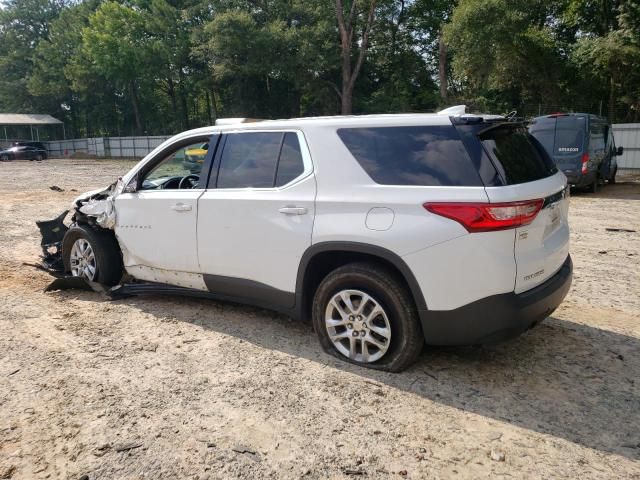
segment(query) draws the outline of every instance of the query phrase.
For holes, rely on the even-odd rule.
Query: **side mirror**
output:
[[[135,193],[137,190],[138,182],[138,178],[136,174],[129,182],[124,188],[121,193]]]
[[[618,147],[617,147],[616,151],[616,155],[619,156],[623,154],[624,150],[625,149],[621,146],[620,146]]]

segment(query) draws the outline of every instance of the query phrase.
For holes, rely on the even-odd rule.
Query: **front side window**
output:
[[[195,143],[184,146],[168,154],[155,166],[146,174],[142,180],[140,190],[175,189],[184,189],[193,188],[197,186],[209,146],[208,142],[200,142]]]
[[[304,171],[304,165],[297,135],[291,132],[243,132],[228,134],[221,157],[217,183],[217,188],[270,188],[283,186],[301,175]]]

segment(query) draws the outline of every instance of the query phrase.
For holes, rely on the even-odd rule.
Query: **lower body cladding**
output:
[[[567,295],[571,285],[573,266],[569,255],[560,270],[542,284],[520,294],[508,293],[495,295],[478,300],[453,310],[439,311],[419,311],[423,331],[427,344],[445,346],[483,344],[494,343],[517,336],[534,326],[553,313]]]

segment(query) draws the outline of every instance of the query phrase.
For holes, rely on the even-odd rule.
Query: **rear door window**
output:
[[[337,131],[341,140],[361,166],[374,182],[384,185],[447,186],[482,186],[483,184],[454,126],[404,126],[402,127],[342,128]]]
[[[270,188],[284,186],[297,178],[304,173],[305,168],[298,136],[295,132],[243,132],[227,134],[221,157],[217,181],[217,188]]]
[[[533,181],[548,177],[557,172],[556,166],[545,152],[541,144],[527,132],[526,128],[518,125],[508,124],[500,124],[499,126],[491,127],[479,133],[479,137],[485,150],[488,154],[501,175],[509,185]]]
[[[221,159],[217,184],[217,188],[245,188],[249,187],[260,188],[273,187],[277,163],[283,134],[276,132],[256,132],[254,133],[237,133],[227,135]]]

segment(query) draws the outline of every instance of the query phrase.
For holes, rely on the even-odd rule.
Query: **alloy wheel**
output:
[[[374,362],[383,357],[389,348],[391,339],[391,329],[389,320],[385,311],[378,301],[368,294],[359,290],[342,290],[334,295],[328,303],[325,313],[325,326],[330,339],[337,350],[346,357],[357,362],[368,363]]]
[[[72,276],[82,277],[88,280],[93,281],[96,275],[96,261],[95,254],[89,242],[82,238],[78,238],[73,245],[70,254],[70,263]]]

